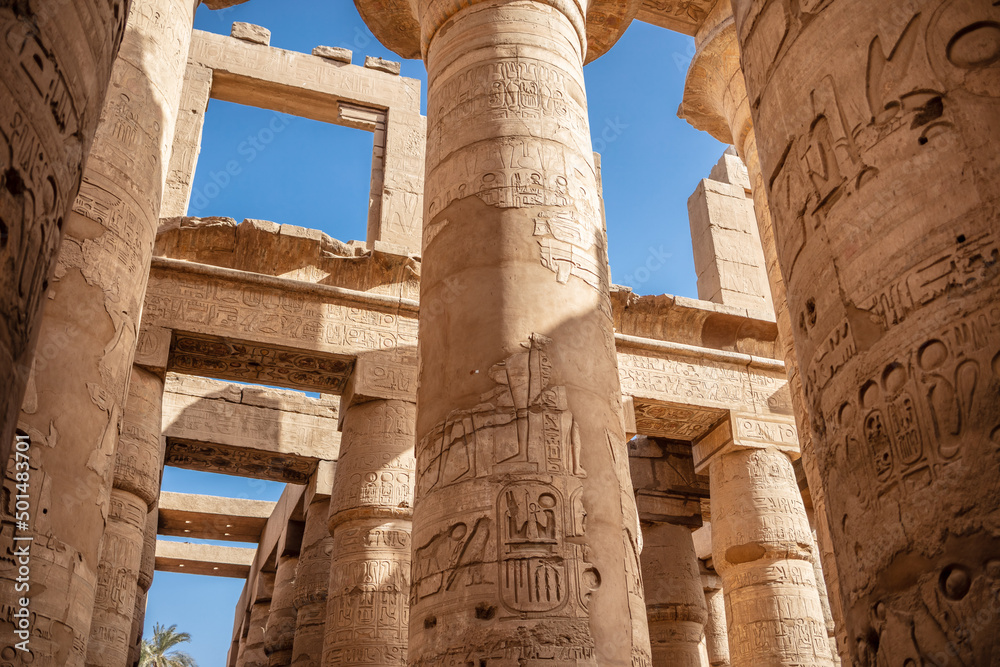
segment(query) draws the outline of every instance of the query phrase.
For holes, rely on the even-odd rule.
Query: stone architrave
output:
[[[609,49],[637,12],[639,2],[447,2],[440,0],[358,0],[360,14],[382,42],[404,57],[423,56],[428,70],[428,125],[421,289],[417,442],[417,509],[414,519],[413,581],[408,662],[415,667],[529,662],[543,658],[562,665],[649,665],[650,658],[638,554],[638,524],[629,481],[614,344],[605,235],[589,128],[582,65]],[[456,295],[453,282],[469,287]]]
[[[79,188],[82,168],[91,147],[112,68],[129,12],[129,0],[83,0],[56,4],[38,2],[4,3],[0,8],[0,146],[0,360],[0,385],[5,393],[0,408],[0,469],[6,468],[38,334],[42,307],[62,234],[63,224]],[[14,637],[4,628],[4,637]]]
[[[36,469],[32,475],[32,577],[47,584],[31,597],[36,633],[31,648],[35,664],[84,665],[99,574],[101,544],[108,515],[116,450],[127,393],[164,178],[196,3],[192,0],[134,0],[131,10],[96,135],[72,212],[65,218],[62,242],[41,325],[31,381],[23,404],[18,427],[32,438]],[[0,544],[4,552],[11,548],[12,530],[5,523]],[[5,570],[0,576],[8,587],[13,570]]]
[[[726,603],[730,664],[734,667],[832,667],[834,661],[811,558],[815,545],[789,455],[795,451],[795,432],[792,418],[763,420],[753,415],[733,415],[693,446],[696,469],[710,475],[712,543],[712,562],[721,579]]]
[[[132,643],[132,633],[137,595],[150,587],[141,573],[150,511],[159,494],[163,452],[160,435],[162,411],[163,379],[144,368],[133,366],[121,433],[116,449],[109,517],[101,547],[97,583],[86,664],[98,667],[109,664],[126,665]]]
[[[332,554],[330,565],[322,665],[363,664],[382,666],[406,664],[410,581],[410,541],[415,461],[413,452],[414,442],[415,404],[397,399],[375,399],[353,404],[346,400],[342,403],[342,440],[330,504],[328,528],[333,537]]]
[[[330,495],[326,493],[315,497],[306,510],[304,534],[296,573],[294,604],[296,611],[296,623],[293,645],[292,666],[297,667],[320,667],[322,658],[331,560],[333,549],[333,538],[328,527]]]
[[[652,665],[657,666],[684,667],[702,667],[702,641],[704,636],[707,611],[698,561],[689,527],[662,523],[643,525],[643,550],[641,556],[647,614],[652,652]]]
[[[1000,229],[997,225],[1000,123],[1000,5],[976,0],[923,0],[887,5],[856,0],[789,3],[735,0],[733,6],[748,96],[770,206],[808,410],[819,486],[825,490],[851,663],[988,664],[1000,655],[996,591],[1000,583],[996,537],[1000,532],[1000,311],[996,297],[1000,283]]]
[[[298,558],[297,554],[279,554],[276,569],[274,591],[269,608],[265,637],[264,649],[268,659],[268,667],[284,667],[291,664],[293,639],[296,627],[296,615],[294,603],[296,589],[295,580]]]

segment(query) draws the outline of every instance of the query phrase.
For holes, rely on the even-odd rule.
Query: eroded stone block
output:
[[[231,31],[231,36],[237,39],[248,42],[262,45],[269,46],[271,34],[269,30],[261,26],[243,22],[234,22]]]

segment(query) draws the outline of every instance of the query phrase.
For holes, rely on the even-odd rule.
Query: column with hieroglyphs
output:
[[[707,611],[699,567],[690,527],[663,523],[643,525],[643,550],[641,556],[653,666],[703,667],[702,642],[704,635]]]
[[[5,390],[0,406],[0,469],[6,468],[39,330],[42,307],[62,235],[63,224],[79,188],[81,172],[94,137],[114,61],[129,12],[129,0],[84,0],[64,3],[4,3],[0,8],[0,113],[0,264],[0,385]]]
[[[33,370],[18,426],[33,439],[38,468],[32,476],[34,545],[32,575],[48,584],[30,599],[40,637],[49,632],[53,640],[32,643],[34,660],[76,667],[85,663],[98,576],[100,550],[109,508],[115,452],[127,394],[171,138],[190,39],[196,2],[192,0],[134,0],[102,115],[72,214],[66,216],[56,270],[48,290]]]
[[[709,665],[713,667],[729,667],[730,661],[724,596],[718,576],[714,575],[708,577],[702,576],[707,612],[705,627],[706,649]]]
[[[862,665],[888,661],[985,663],[996,659],[1000,614],[985,620],[978,612],[994,602],[999,582],[995,536],[1000,532],[1000,314],[995,297],[1000,286],[1000,229],[997,224],[1000,168],[996,147],[1000,126],[1000,5],[972,0],[925,0],[887,5],[856,0],[792,3],[734,0],[733,9],[764,183],[767,190],[812,431],[816,474],[824,490],[843,604],[850,661]]]
[[[200,151],[206,111],[209,103],[213,75],[212,70],[190,62],[185,70],[176,126],[173,136],[166,180],[161,202],[160,217],[167,218],[187,215],[192,193],[195,172]]]
[[[256,590],[247,625],[246,635],[241,639],[237,661],[237,667],[268,667],[268,660],[265,651],[265,643],[266,629],[276,577],[275,572],[267,572],[261,571],[258,575],[256,582]]]
[[[322,657],[331,561],[333,550],[333,538],[328,527],[330,498],[336,463],[332,461],[322,461],[307,486],[304,531],[295,580],[294,606],[296,610],[296,623],[294,635],[292,663],[293,667],[320,667]]]
[[[410,590],[411,525],[415,471],[414,446],[415,406],[410,392],[382,392],[367,382],[386,366],[361,358],[356,361],[354,373],[341,402],[342,436],[330,504],[328,528],[333,537],[327,596],[327,610],[322,665],[328,667],[344,664],[397,665],[406,663]]]
[[[158,522],[158,503],[154,502],[152,509],[148,512],[144,534],[144,543],[139,572],[138,588],[130,638],[131,645],[128,666],[133,667],[138,667],[141,656],[141,648],[148,595],[153,579],[155,567],[155,551]]]
[[[264,649],[269,667],[283,667],[291,664],[293,643],[296,626],[296,615],[294,603],[296,587],[295,582],[301,534],[301,528],[294,540],[284,538],[279,541],[274,589],[270,604],[265,633]]]
[[[422,263],[417,440],[418,470],[409,661],[414,667],[472,662],[552,660],[564,665],[648,665],[650,658],[638,554],[638,526],[633,503],[622,506],[623,487],[631,497],[610,306],[606,243],[589,127],[582,65],[610,49],[637,11],[639,2],[475,2],[364,0],[357,3],[363,18],[382,42],[404,57],[422,56],[428,68],[428,133]]]
[[[687,74],[683,101],[678,113],[696,128],[706,131],[722,142],[733,144],[744,164],[749,177],[758,233],[754,241],[761,245],[779,336],[779,344],[787,372],[804,467],[809,482],[812,500],[817,512],[818,536],[824,543],[828,541],[824,486],[821,482],[812,448],[812,437],[801,376],[793,345],[793,325],[788,306],[785,281],[778,262],[776,242],[764,178],[758,156],[756,139],[739,58],[739,47],[730,2],[719,2],[703,23],[696,36],[697,51]],[[824,608],[835,662],[839,662],[836,632],[844,623],[839,590],[827,591],[826,580],[817,580],[822,596],[830,601]],[[825,566],[832,582],[837,580],[836,562],[827,556]],[[816,549],[820,555],[828,553],[830,549]]]
[[[132,644],[132,628],[140,589],[141,569],[145,547],[149,512],[159,495],[163,454],[161,433],[163,378],[135,364],[132,370],[120,437],[117,444],[108,521],[101,547],[95,599],[87,652],[86,665],[126,664]]]
[[[710,476],[713,565],[723,581],[730,659],[732,667],[783,666],[833,667],[834,661],[811,558],[815,545],[790,458],[798,455],[793,418],[732,413],[718,426],[694,443],[695,469]]]

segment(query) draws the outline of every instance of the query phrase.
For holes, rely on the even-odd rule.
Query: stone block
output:
[[[366,56],[364,64],[364,67],[367,68],[385,72],[396,75],[399,75],[401,70],[401,63],[371,56]]]
[[[340,47],[333,47],[321,45],[313,48],[312,55],[336,62],[350,64],[352,61],[352,51],[348,49]]]
[[[243,22],[234,22],[231,31],[231,37],[252,43],[269,46],[271,34],[269,30],[261,26]]]

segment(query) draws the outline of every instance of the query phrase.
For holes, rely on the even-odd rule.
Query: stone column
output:
[[[305,525],[295,581],[295,594],[296,624],[294,636],[292,666],[297,667],[320,667],[322,657],[333,540],[328,527],[331,485],[319,484],[325,468],[335,468],[335,462],[322,462],[311,486],[316,486],[305,513]]]
[[[785,282],[778,260],[777,247],[765,181],[758,155],[756,138],[745,86],[731,2],[719,2],[707,18],[696,36],[697,51],[687,75],[683,101],[678,114],[695,127],[708,132],[721,141],[734,145],[748,172],[759,234],[778,332],[778,344],[786,369],[803,462],[815,508],[826,524],[825,492],[813,452],[811,426],[798,361],[793,347],[794,335]],[[828,593],[825,580],[818,580],[822,596],[829,597],[830,604],[824,608],[831,616],[830,637],[835,647],[837,628],[844,626],[839,590]],[[825,567],[832,580],[837,580],[837,567],[832,557],[824,556],[830,549],[816,550],[825,560]],[[840,661],[835,650],[835,661]]]
[[[260,572],[258,576],[256,596],[251,608],[246,637],[241,647],[237,662],[238,667],[268,667],[268,660],[265,651],[265,643],[266,629],[276,576],[274,572]]]
[[[707,616],[705,625],[706,647],[709,663],[713,667],[729,667],[730,661],[724,594],[721,588],[704,588],[707,611]]]
[[[788,8],[772,2],[736,0],[733,4],[748,93],[794,328],[795,350],[802,371],[819,477],[825,488],[852,663],[896,662],[985,664],[996,659],[1000,624],[996,535],[1000,533],[1000,310],[997,305],[1000,228],[997,224],[1000,122],[999,5],[971,0],[921,0],[889,6],[857,0],[800,3]]]
[[[101,547],[94,607],[87,652],[87,665],[126,665],[130,647],[137,593],[140,589],[141,569],[146,540],[149,510],[159,496],[163,453],[161,442],[162,398],[164,383],[161,377],[139,366],[133,366],[121,432],[116,451],[109,517]]]
[[[726,605],[730,659],[732,667],[832,667],[833,659],[811,559],[814,543],[806,514],[788,453],[794,448],[786,443],[753,443],[769,425],[735,414],[695,444],[696,469],[710,474],[713,564],[722,579]],[[790,421],[781,428],[793,432]]]
[[[186,216],[192,194],[194,176],[200,151],[205,115],[209,101],[212,82],[212,70],[189,63],[185,70],[177,119],[173,136],[165,187],[163,193],[159,217],[164,218]]]
[[[137,667],[140,657],[140,648],[143,635],[145,615],[148,593],[153,580],[155,565],[155,549],[158,524],[158,505],[155,501],[147,516],[144,537],[144,544],[138,579],[138,590],[136,598],[136,608],[133,620],[131,639],[131,650],[128,664],[132,667]]]
[[[331,500],[328,526],[334,540],[329,575],[327,611],[322,665],[329,667],[346,664],[401,665],[406,663],[410,580],[410,539],[415,461],[413,457],[415,406],[410,401],[378,399],[355,403],[345,396],[341,403],[342,425],[341,446]]]
[[[699,566],[689,527],[659,523],[643,525],[643,550],[641,556],[653,667],[702,667],[701,645],[707,613]]]
[[[33,532],[32,577],[45,585],[31,598],[38,633],[31,647],[35,661],[76,667],[84,664],[97,585],[100,547],[109,510],[115,450],[127,392],[169,147],[191,32],[194,0],[138,0],[134,1],[97,132],[73,211],[63,225],[64,236],[41,327],[33,372],[18,425],[32,440],[39,470],[32,476]],[[10,523],[3,525],[0,550],[10,549]],[[51,632],[52,642],[42,639]]]
[[[28,377],[41,319],[41,309],[62,235],[63,222],[78,191],[82,169],[94,136],[114,60],[123,33],[130,0],[82,0],[78,2],[52,3],[36,2],[4,3],[0,8],[0,144],[0,268],[0,387],[5,388],[0,408],[0,470],[5,469]]]
[[[265,651],[268,667],[285,667],[291,664],[296,615],[294,603],[295,595],[295,577],[298,560],[297,545],[295,553],[278,554],[274,590],[269,608],[265,637]]]
[[[423,56],[428,70],[428,129],[421,293],[417,442],[418,476],[409,661],[413,666],[551,660],[560,664],[649,665],[649,647],[638,559],[638,525],[631,501],[623,508],[621,488],[631,498],[610,307],[606,245],[589,129],[582,65],[604,53],[627,26],[640,3],[604,1],[449,2],[444,0],[362,0],[358,9],[378,38],[405,57]]]

